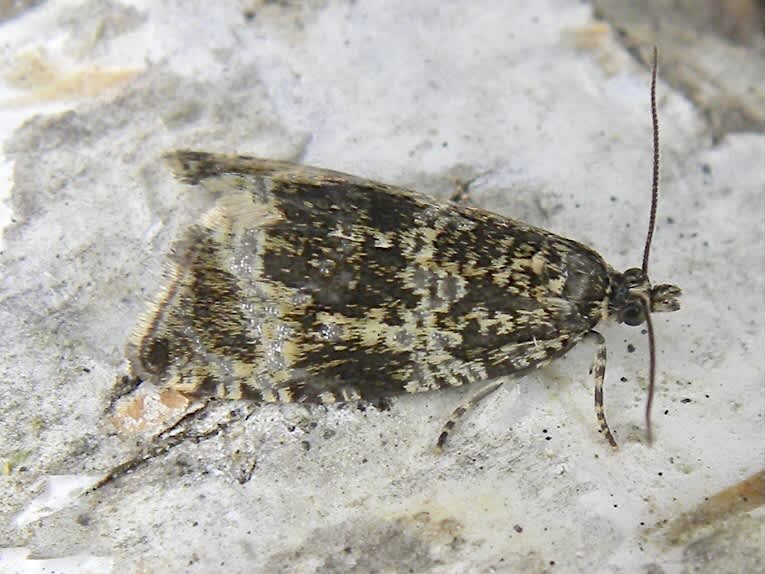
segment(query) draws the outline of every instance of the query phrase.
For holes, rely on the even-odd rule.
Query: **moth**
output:
[[[642,267],[618,272],[590,247],[539,228],[468,205],[441,201],[404,189],[329,170],[240,155],[220,155],[184,149],[165,156],[178,180],[219,194],[214,207],[179,239],[173,250],[167,284],[131,338],[127,350],[132,379],[170,388],[192,398],[246,399],[264,403],[374,401],[405,393],[417,393],[470,384],[484,383],[446,422],[436,444],[441,447],[461,414],[508,379],[549,363],[586,338],[597,344],[593,365],[596,417],[608,443],[617,446],[602,409],[607,347],[596,326],[609,318],[631,326],[646,325],[650,349],[650,379],[646,423],[648,433],[656,369],[651,313],[677,311],[681,290],[672,284],[651,285],[647,271],[658,193],[658,133],[655,94],[656,70],[654,65],[651,93],[655,151],[652,208]]]

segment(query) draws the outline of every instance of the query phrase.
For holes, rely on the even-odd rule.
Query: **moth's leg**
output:
[[[607,353],[605,341],[604,337],[597,331],[590,331],[584,338],[584,339],[593,341],[597,346],[591,369],[595,381],[594,390],[594,400],[596,416],[600,429],[612,447],[618,447],[616,442],[606,420],[603,402],[603,388],[605,373]]]
[[[452,194],[449,199],[454,202],[466,205],[470,203],[469,188],[474,179],[465,182],[461,180],[455,180],[456,189]]]
[[[456,189],[450,197],[449,199],[454,202],[463,205],[471,205],[470,194],[470,186],[478,179],[489,173],[488,171],[474,176],[466,181],[460,179],[456,179],[455,182]]]
[[[484,398],[493,392],[503,384],[502,379],[489,382],[472,395],[468,397],[468,399],[455,409],[450,417],[444,425],[436,443],[436,451],[441,452],[450,432],[454,428],[461,417],[469,410],[473,408]]]
[[[200,407],[186,413],[168,428],[164,430],[155,438],[156,443],[144,448],[141,453],[126,461],[110,469],[108,473],[85,492],[93,492],[142,466],[157,457],[166,454],[173,448],[188,440],[199,442],[216,435],[227,427],[235,420],[239,420],[239,416],[217,423],[213,428],[197,433],[189,433],[183,428],[176,434],[172,434],[178,429],[191,423],[206,414],[209,401],[205,401]]]

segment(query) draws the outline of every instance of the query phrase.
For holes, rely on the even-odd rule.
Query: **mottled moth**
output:
[[[178,180],[219,193],[214,207],[175,244],[167,284],[129,342],[128,356],[133,379],[168,387],[194,398],[213,397],[283,403],[330,403],[378,399],[487,381],[448,421],[437,440],[441,447],[459,415],[505,380],[549,363],[586,338],[598,343],[593,368],[597,420],[608,442],[617,445],[602,411],[606,352],[604,339],[594,328],[605,319],[647,327],[651,356],[648,418],[656,374],[651,313],[678,310],[680,289],[670,284],[651,285],[647,273],[649,248],[655,222],[658,175],[658,139],[654,68],[651,95],[655,143],[653,204],[642,267],[616,272],[590,247],[539,228],[468,205],[441,201],[404,189],[336,172],[278,161],[184,150],[170,152],[166,157]]]

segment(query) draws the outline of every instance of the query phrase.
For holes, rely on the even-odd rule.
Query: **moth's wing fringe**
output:
[[[256,178],[270,179],[278,183],[295,186],[306,185],[321,187],[323,185],[342,184],[361,187],[391,196],[407,197],[426,207],[437,205],[432,198],[413,191],[341,172],[288,162],[241,155],[218,154],[186,149],[178,149],[166,153],[162,156],[178,181],[192,185],[202,184],[216,192],[239,187],[229,180],[228,185],[214,184],[230,176],[250,180]],[[482,212],[478,209],[464,208],[466,212]]]
[[[163,157],[178,180],[193,185],[207,179],[219,177],[226,174],[267,177],[287,181],[291,180],[296,182],[308,180],[318,183],[333,180],[363,182],[363,179],[343,173],[288,162],[243,155],[218,154],[185,149],[180,149],[165,153]]]
[[[195,185],[207,179],[220,177],[225,174],[234,174],[272,177],[278,173],[288,171],[295,168],[295,164],[246,156],[219,154],[190,150],[174,150],[162,155],[176,178],[185,183]]]
[[[151,337],[164,316],[164,311],[171,308],[167,303],[174,295],[178,288],[184,269],[178,262],[171,260],[166,260],[163,265],[161,285],[160,289],[144,311],[140,314],[126,344],[126,355],[131,366],[131,375],[136,376],[136,365],[140,364],[139,354],[144,341],[147,337]]]

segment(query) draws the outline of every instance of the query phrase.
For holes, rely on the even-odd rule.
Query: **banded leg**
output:
[[[600,429],[612,447],[618,446],[608,425],[605,415],[603,401],[603,388],[605,373],[607,353],[605,341],[604,337],[597,331],[590,331],[583,339],[592,340],[597,346],[591,369],[595,384],[594,387],[594,400],[596,417],[599,423]]]
[[[452,414],[443,427],[436,444],[436,452],[441,452],[450,432],[454,428],[461,417],[469,410],[473,408],[484,398],[493,392],[503,384],[503,380],[489,381],[488,383],[472,395],[464,402],[454,410]]]

